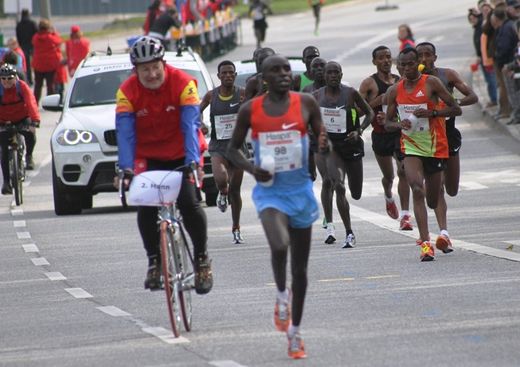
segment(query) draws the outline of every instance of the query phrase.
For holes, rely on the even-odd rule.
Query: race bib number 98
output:
[[[260,159],[261,160],[263,156],[269,155],[274,157],[275,161],[275,172],[281,172],[294,170],[302,167],[302,151],[301,132],[294,130],[286,130],[288,131],[265,132],[259,133]]]

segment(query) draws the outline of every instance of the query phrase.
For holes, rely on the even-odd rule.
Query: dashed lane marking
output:
[[[19,239],[31,239],[31,235],[30,232],[16,232],[18,240]]]
[[[97,307],[97,309],[104,313],[114,317],[124,317],[131,316],[131,314],[126,312],[115,306],[104,306],[100,307]]]
[[[26,245],[22,245],[24,252],[29,253],[38,253],[39,251],[39,250],[36,244],[24,244]]]
[[[365,279],[372,280],[382,279],[397,278],[401,276],[399,275],[380,275],[378,276],[370,276],[364,277]]]
[[[66,288],[65,291],[72,295],[74,297],[79,299],[80,297],[81,299],[88,298],[92,298],[93,296],[82,288]]]
[[[45,275],[50,279],[48,280],[55,281],[59,281],[68,279],[61,273],[59,272],[46,272]]]
[[[31,258],[31,260],[35,266],[43,266],[50,265],[50,263],[46,260],[47,259],[43,257],[40,257],[36,258]]]
[[[17,221],[13,221],[13,227],[18,228],[26,227],[26,221],[24,220],[15,220]]]
[[[23,216],[24,214],[24,213],[23,209],[19,208],[15,209],[11,209],[11,215],[14,216]]]
[[[178,344],[189,343],[189,340],[181,336],[177,338],[175,338],[172,332],[162,327],[146,327],[142,328],[143,333],[144,332],[154,336],[158,338],[164,342],[168,344]]]
[[[213,361],[207,362],[211,365],[217,367],[247,367],[236,362],[229,360],[224,360],[222,361]]]
[[[331,282],[348,281],[354,281],[355,279],[356,278],[348,277],[344,277],[342,278],[324,279],[317,280],[320,282]]]

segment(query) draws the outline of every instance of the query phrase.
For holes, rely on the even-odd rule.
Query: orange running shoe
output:
[[[448,236],[442,234],[437,237],[436,242],[436,248],[446,254],[452,252],[453,248],[450,240]]]
[[[434,259],[434,250],[432,246],[430,245],[429,241],[423,241],[421,245],[421,249],[420,260],[423,261],[433,261]]]
[[[393,200],[390,202],[386,201],[386,211],[389,216],[393,219],[398,219],[399,215],[399,211],[396,205],[394,200]]]
[[[403,215],[403,216],[400,221],[400,230],[413,230],[413,227],[410,221],[411,220],[411,216],[409,215]]]
[[[277,298],[275,305],[274,314],[274,322],[275,328],[279,331],[283,332],[287,332],[290,324],[291,318],[291,307],[290,300],[291,296],[289,293],[289,297],[286,302],[282,301]]]
[[[296,333],[292,336],[287,335],[288,339],[288,355],[290,358],[297,359],[302,359],[307,357],[303,340],[303,339],[298,331],[297,333]]]

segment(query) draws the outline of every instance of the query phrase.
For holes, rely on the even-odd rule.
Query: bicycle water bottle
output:
[[[259,182],[259,184],[264,185],[262,186],[268,187],[272,186],[274,180],[275,170],[275,160],[273,156],[271,155],[266,155],[262,157],[261,158],[261,162],[260,167],[265,170],[269,172],[270,172],[273,177],[269,180],[264,182]]]

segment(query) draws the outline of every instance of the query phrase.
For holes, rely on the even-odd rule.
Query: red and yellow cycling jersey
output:
[[[195,80],[186,72],[165,64],[165,79],[162,86],[154,90],[146,88],[139,82],[137,75],[133,75],[122,84],[116,95],[116,125],[118,137],[119,153],[119,163],[121,168],[132,168],[135,159],[150,159],[168,161],[185,158],[186,163],[193,161],[198,163],[200,158],[200,149],[198,128],[200,124],[199,97]]]

